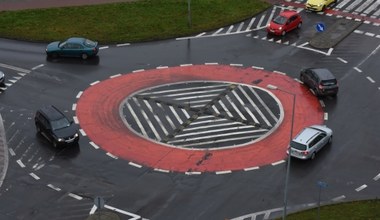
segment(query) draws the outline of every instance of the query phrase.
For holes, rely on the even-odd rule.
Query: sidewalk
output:
[[[1,187],[6,175],[7,170],[8,166],[8,149],[5,135],[5,131],[1,114],[0,115],[0,187]]]

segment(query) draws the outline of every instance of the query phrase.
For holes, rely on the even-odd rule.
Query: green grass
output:
[[[81,36],[96,40],[102,43],[114,43],[137,42],[165,39],[190,35],[232,24],[251,17],[271,6],[263,0],[191,0],[191,27],[189,27],[188,16],[188,0],[140,0],[134,2],[114,3],[108,4],[87,6],[44,9],[33,9],[18,11],[0,11],[0,37],[24,40],[39,41],[45,42],[62,39],[72,36]]]
[[[331,205],[321,206],[320,211],[320,220],[380,220],[380,199],[375,200],[356,201]],[[289,220],[317,220],[317,208],[316,208],[288,215],[286,219]]]

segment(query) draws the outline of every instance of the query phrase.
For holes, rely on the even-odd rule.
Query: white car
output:
[[[313,125],[303,129],[290,143],[290,155],[293,157],[305,160],[308,159],[315,159],[316,153],[320,151],[323,147],[331,143],[332,142],[333,132],[331,129],[323,125]]]

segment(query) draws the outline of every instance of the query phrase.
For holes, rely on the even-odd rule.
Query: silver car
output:
[[[314,159],[317,152],[327,145],[332,142],[333,132],[331,129],[323,125],[314,125],[305,128],[291,141],[290,146],[290,153],[292,157],[294,157],[305,160],[308,159]]]

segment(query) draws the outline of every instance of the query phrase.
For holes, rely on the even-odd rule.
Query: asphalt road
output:
[[[147,76],[150,70],[178,68],[187,64],[244,69],[258,69],[289,76],[289,82],[298,77],[300,69],[307,67],[327,67],[338,77],[340,89],[337,99],[324,98],[319,101],[323,110],[323,122],[334,130],[333,144],[319,153],[314,161],[302,161],[292,160],[288,196],[289,213],[315,205],[318,199],[318,181],[324,181],[329,185],[321,191],[322,204],[361,199],[375,198],[380,195],[379,178],[379,167],[380,155],[377,145],[379,138],[377,130],[380,119],[378,115],[380,91],[379,64],[379,30],[375,23],[363,23],[331,50],[319,50],[308,46],[307,42],[316,35],[315,24],[322,21],[328,27],[337,21],[338,17],[300,11],[305,21],[302,28],[282,38],[268,36],[264,28],[266,19],[280,10],[276,7],[256,17],[249,29],[249,19],[239,33],[228,32],[229,26],[215,34],[218,30],[187,38],[138,44],[103,45],[98,58],[83,61],[76,59],[61,59],[47,60],[44,53],[46,44],[22,42],[2,39],[0,43],[0,68],[7,75],[7,89],[0,94],[0,107],[9,149],[9,164],[7,173],[0,191],[0,219],[84,219],[94,211],[94,199],[98,196],[104,197],[106,210],[114,210],[123,219],[251,219],[266,219],[281,215],[286,165],[284,161],[247,169],[218,172],[214,170],[209,172],[189,173],[166,170],[125,159],[101,148],[86,134],[86,130],[81,130],[82,135],[78,148],[53,149],[49,143],[35,133],[33,118],[35,110],[44,104],[53,104],[64,110],[67,115],[75,119],[77,103],[88,90],[119,74],[123,77]],[[306,111],[297,116],[298,121],[311,116]],[[272,91],[277,97],[286,96],[279,91]],[[96,103],[100,108],[108,103]],[[108,100],[100,94],[99,100]],[[260,86],[260,82],[254,81],[255,86]],[[291,113],[285,109],[286,116]]]

